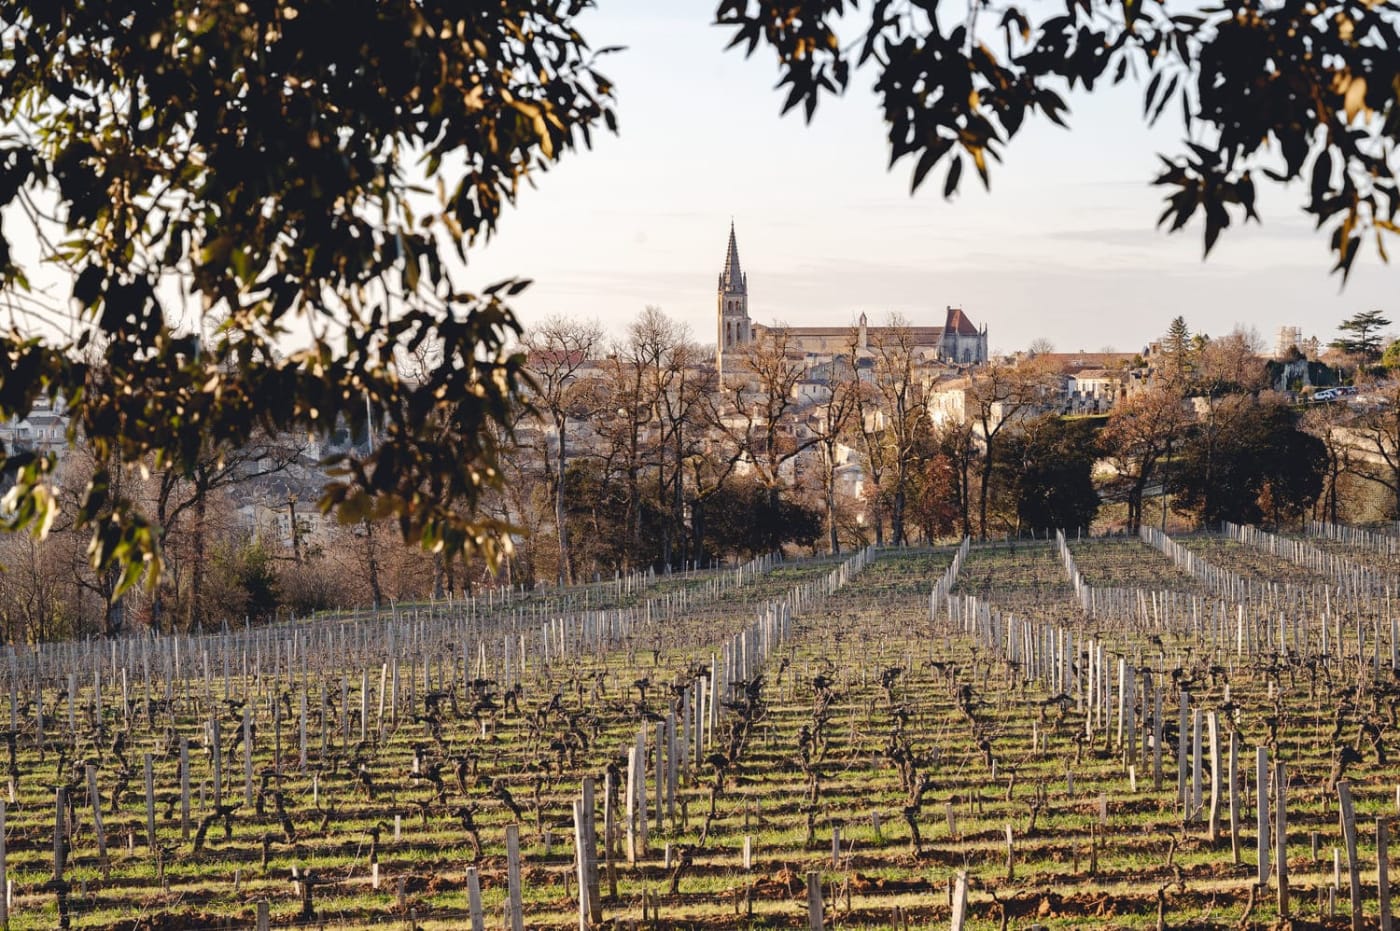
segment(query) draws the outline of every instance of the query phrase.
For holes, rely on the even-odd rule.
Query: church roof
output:
[[[940,342],[945,328],[936,326],[908,326],[906,327],[867,327],[868,338],[874,340],[885,338],[893,338],[901,334],[907,334],[915,345],[932,345]],[[784,334],[792,338],[817,338],[848,337],[857,331],[857,327],[849,326],[801,326],[769,325],[756,324],[755,330]]]
[[[980,333],[961,308],[948,307],[947,312],[947,317],[944,330],[960,336],[976,336]]]
[[[1037,353],[1033,358],[1037,364],[1049,370],[1070,373],[1090,369],[1109,369],[1130,363],[1137,357],[1132,353],[1102,352],[1079,352],[1073,353],[1055,352]]]
[[[734,226],[731,221],[726,258],[719,282],[721,291],[728,293],[746,293],[746,280],[741,269]]]

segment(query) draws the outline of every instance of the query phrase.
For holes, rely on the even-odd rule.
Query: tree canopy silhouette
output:
[[[467,294],[446,261],[488,235],[524,180],[604,129],[616,129],[611,87],[575,22],[589,0],[197,0],[156,0],[130,5],[84,0],[3,0],[0,10],[0,291],[12,324],[0,340],[0,418],[26,415],[41,398],[63,404],[97,455],[76,519],[91,529],[94,564],[122,568],[122,586],[159,570],[159,533],[112,476],[142,464],[188,472],[209,449],[243,446],[257,431],[325,435],[345,424],[381,434],[372,451],[346,455],[321,504],[348,519],[395,517],[405,539],[447,551],[499,556],[511,528],[473,514],[472,506],[499,477],[495,464],[518,393],[522,361],[509,347],[519,328],[505,301],[527,284],[519,279]],[[950,195],[970,162],[983,180],[1029,116],[1066,121],[1065,91],[1135,76],[1146,83],[1143,113],[1150,122],[1179,106],[1190,140],[1156,180],[1170,190],[1161,222],[1176,230],[1202,212],[1206,252],[1234,218],[1257,218],[1252,172],[1305,181],[1305,209],[1330,230],[1336,269],[1348,273],[1366,234],[1382,249],[1400,206],[1392,164],[1400,128],[1397,5],[1389,0],[1238,0],[1189,12],[1140,0],[1069,0],[1062,13],[1012,4],[995,15],[979,4],[946,13],[924,0],[719,0],[715,19],[752,53],[761,43],[777,54],[788,109],[802,104],[810,119],[823,95],[842,92],[859,66],[874,67],[894,161],[912,158],[915,187],[940,163]],[[5,526],[44,530],[55,515],[54,458],[3,449]],[[409,380],[399,366],[399,352],[431,344],[441,363]],[[67,271],[61,295],[34,282],[36,263]],[[837,39],[841,16],[864,26],[849,48]]]
[[[1329,223],[1336,270],[1348,274],[1364,235],[1372,234],[1383,259],[1385,233],[1395,233],[1400,199],[1394,171],[1395,146],[1400,135],[1400,7],[1389,0],[1234,0],[1192,7],[1139,0],[1067,0],[1063,5],[1014,3],[996,8],[977,2],[950,7],[919,0],[720,0],[716,18],[750,54],[762,44],[776,54],[787,95],[783,112],[801,105],[810,121],[823,95],[843,93],[858,68],[871,67],[888,132],[891,163],[912,159],[915,189],[937,165],[945,164],[944,195],[957,191],[966,163],[975,168],[984,185],[1015,134],[1035,115],[1066,126],[1065,91],[1134,79],[1145,82],[1143,117],[1154,124],[1167,112],[1181,112],[1185,137],[1183,152],[1166,157],[1154,182],[1169,189],[1159,223],[1179,230],[1199,211],[1203,216],[1206,254],[1234,219],[1256,220],[1254,171],[1279,181],[1305,181],[1304,209],[1321,226]]]
[[[73,424],[98,455],[76,517],[93,531],[93,562],[122,568],[123,588],[159,565],[158,535],[137,504],[118,495],[112,473],[144,463],[190,471],[208,442],[231,448],[247,443],[256,431],[325,435],[348,422],[357,433],[371,420],[378,435],[372,452],[343,458],[321,504],[347,520],[393,516],[406,539],[444,550],[496,556],[508,542],[508,528],[474,515],[470,507],[497,477],[497,424],[517,398],[521,362],[508,341],[519,328],[504,301],[527,283],[507,280],[475,295],[462,290],[444,259],[488,235],[523,180],[614,122],[610,83],[594,69],[595,56],[572,23],[584,2],[459,3],[448,0],[162,0],[132,5],[83,0],[0,3],[0,205],[7,228],[0,238],[0,285],[12,327],[0,340],[0,418],[26,415],[41,397],[66,406]],[[10,486],[2,516],[9,529],[47,527],[55,512],[53,457],[0,449]],[[71,292],[45,299],[10,244],[37,241],[40,261],[67,270]],[[442,361],[413,380],[403,377],[398,353],[432,344]],[[198,319],[181,318],[187,297]],[[199,325],[222,320],[211,337]]]

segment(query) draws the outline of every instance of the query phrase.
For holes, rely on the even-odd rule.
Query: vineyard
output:
[[[565,928],[595,926],[979,928],[1389,926],[1388,835],[1400,813],[1400,768],[1389,745],[1400,703],[1400,617],[1390,583],[1396,549],[1389,537],[1318,525],[1290,538],[1232,526],[1213,537],[1023,541],[790,562],[766,559],[725,571],[636,576],[555,592],[395,607],[392,611],[179,637],[74,643],[10,650],[0,663],[7,703],[0,914],[8,928],[171,929],[248,927]]]

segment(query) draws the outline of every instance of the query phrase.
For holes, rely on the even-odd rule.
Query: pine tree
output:
[[[1352,355],[1357,355],[1368,361],[1374,361],[1379,357],[1382,346],[1381,330],[1390,325],[1391,321],[1385,317],[1382,310],[1372,310],[1358,313],[1343,321],[1337,328],[1345,334],[1330,343],[1331,347]]]
[[[1193,345],[1192,336],[1183,316],[1177,316],[1171,322],[1163,341],[1164,371],[1168,383],[1176,387],[1184,387],[1189,379],[1192,369]]]

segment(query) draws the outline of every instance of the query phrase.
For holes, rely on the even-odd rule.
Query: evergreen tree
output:
[[[1368,362],[1376,360],[1380,354],[1382,346],[1381,331],[1392,323],[1381,310],[1371,310],[1357,313],[1343,321],[1338,328],[1344,335],[1332,341],[1331,346],[1349,354],[1359,356]]]
[[[1165,374],[1169,383],[1175,387],[1184,388],[1190,377],[1193,368],[1192,359],[1194,352],[1192,335],[1183,317],[1178,315],[1171,322],[1164,338],[1162,351],[1165,358]]]

